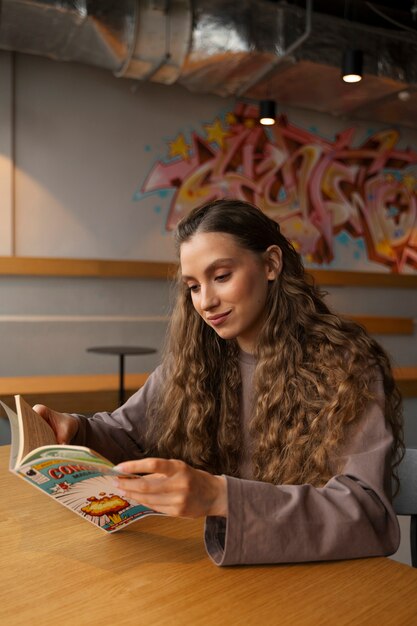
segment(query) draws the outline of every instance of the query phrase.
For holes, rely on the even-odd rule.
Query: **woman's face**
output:
[[[255,347],[258,335],[263,323],[268,289],[268,281],[277,278],[281,268],[281,252],[279,246],[271,246],[262,254],[257,254],[239,245],[233,236],[225,233],[196,233],[191,239],[181,245],[180,256],[182,279],[190,291],[192,302],[196,310],[206,323],[214,329],[218,335],[224,339],[236,338],[241,349],[246,352],[253,352]]]

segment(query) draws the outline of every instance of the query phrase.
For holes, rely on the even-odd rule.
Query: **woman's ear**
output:
[[[265,256],[265,265],[267,272],[267,279],[271,281],[277,278],[281,272],[282,268],[282,251],[278,245],[270,245],[266,250],[264,254]]]

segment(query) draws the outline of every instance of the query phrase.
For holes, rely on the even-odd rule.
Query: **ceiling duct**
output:
[[[118,76],[169,84],[178,83],[193,91],[258,99],[274,99],[279,103],[329,113],[417,127],[417,23],[411,19],[410,4],[398,0],[393,20],[381,18],[390,8],[381,0],[377,3],[351,1],[361,8],[347,18],[343,10],[344,0],[315,0],[313,13],[311,0],[131,0],[1,0],[0,5],[0,49],[43,55],[56,60],[82,62],[108,69]],[[340,66],[343,49],[348,46],[363,50],[365,59],[364,80],[356,85],[346,85],[340,79]],[[397,97],[406,92],[407,98]]]
[[[41,55],[60,61],[72,61],[90,64],[111,70],[115,75],[143,79],[153,79],[160,82],[173,83],[178,79],[188,49],[191,32],[191,19],[190,2],[186,0],[159,1],[119,0],[2,0],[0,6],[0,49],[10,50]]]

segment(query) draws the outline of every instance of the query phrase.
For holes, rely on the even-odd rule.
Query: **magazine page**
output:
[[[18,417],[16,413],[0,400],[0,404],[3,408],[9,420],[11,431],[11,441],[10,462],[9,469],[13,469],[16,465],[19,454],[19,426]]]
[[[37,413],[31,407],[20,395],[16,395],[15,398],[19,422],[19,430],[20,442],[18,463],[28,453],[40,446],[52,444],[56,444],[56,438],[52,429],[46,421]]]
[[[158,513],[131,500],[122,495],[113,483],[113,478],[121,473],[113,469],[112,464],[92,451],[85,448],[74,446],[56,445],[37,450],[34,454],[25,459],[25,463],[15,470],[17,474],[28,481],[33,485],[102,530],[111,533],[119,530],[134,521],[148,515]]]
[[[38,448],[25,456],[21,461],[26,465],[47,457],[56,458],[69,458],[87,463],[93,463],[99,465],[104,472],[106,468],[114,471],[110,472],[114,475],[118,473],[113,468],[113,463],[98,453],[87,447],[68,444],[59,444],[55,443],[54,445],[49,445]]]

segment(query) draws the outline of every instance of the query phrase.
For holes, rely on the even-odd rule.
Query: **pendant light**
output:
[[[344,82],[349,83],[355,83],[361,81],[363,76],[363,51],[358,49],[346,49],[343,54],[342,65],[342,78]]]
[[[271,100],[265,100],[260,100],[259,115],[259,120],[262,125],[274,125],[276,122],[276,112],[275,101]]]

